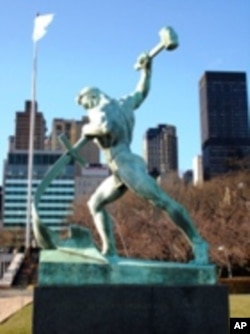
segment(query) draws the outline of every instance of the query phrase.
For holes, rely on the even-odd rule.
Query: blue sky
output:
[[[250,48],[249,38],[250,32],[250,0],[105,0],[72,0],[68,1],[50,0],[7,0],[0,3],[0,37],[1,49],[0,62],[1,98],[0,102],[1,118],[0,155],[0,171],[2,175],[2,162],[6,156],[8,148],[8,137],[14,134],[15,124],[15,111],[24,109],[24,101],[31,98],[32,35],[34,15],[38,12],[42,14],[55,13],[55,18],[48,30],[47,34],[39,43],[38,75],[37,80],[37,97],[39,108],[43,112],[50,131],[53,118],[80,119],[85,112],[75,104],[75,97],[80,89],[87,85],[97,86],[111,96],[118,97],[130,93],[135,88],[139,75],[133,67],[138,55],[154,46],[159,41],[158,32],[163,26],[173,26],[179,37],[180,45],[177,50],[170,52],[163,52],[156,57],[153,65],[152,88],[148,98],[136,113],[136,124],[132,148],[137,154],[142,154],[142,138],[147,128],[163,123],[176,125],[179,142],[179,170],[182,172],[192,167],[192,158],[201,152],[198,82],[205,70],[238,71],[247,72],[249,82]]]

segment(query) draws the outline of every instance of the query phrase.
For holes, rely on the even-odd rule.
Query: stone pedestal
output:
[[[33,322],[33,334],[80,334],[84,333],[91,334],[131,334],[135,333],[152,334],[228,334],[228,292],[226,287],[214,285],[165,286],[157,285],[129,285],[89,284],[85,286],[68,287],[64,286],[60,287],[46,286],[35,288]]]
[[[84,286],[90,284],[125,284],[154,285],[159,284],[164,286],[187,285],[195,286],[200,284],[207,285],[213,285],[217,283],[216,267],[212,264],[200,265],[193,263],[182,263],[158,261],[150,261],[137,259],[117,257],[107,258],[103,259],[95,254],[95,258],[91,258],[86,249],[82,252],[75,250],[63,250],[42,250],[40,254],[38,282],[40,286]]]

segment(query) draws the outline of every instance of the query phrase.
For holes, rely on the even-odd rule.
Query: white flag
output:
[[[34,28],[32,38],[34,42],[36,42],[42,38],[46,33],[47,32],[47,28],[52,21],[54,17],[54,14],[50,14],[40,15],[38,14],[35,19],[34,22]]]

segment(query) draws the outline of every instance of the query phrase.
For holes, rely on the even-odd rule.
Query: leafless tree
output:
[[[220,266],[225,267],[229,265],[234,269],[241,268],[250,268],[250,173],[247,169],[236,173],[233,173],[205,182],[203,186],[197,187],[185,184],[177,178],[170,182],[163,182],[162,186],[168,193],[172,197],[186,207],[198,228],[199,232],[209,243],[211,260]],[[124,256],[173,261],[181,261],[185,262],[191,259],[191,248],[183,235],[165,214],[142,199],[137,197],[132,192],[127,192],[122,198],[107,207],[113,219],[118,253]],[[74,203],[75,209],[71,221],[89,227],[93,233],[95,241],[99,244],[99,240],[93,225],[92,219],[86,204],[86,197]]]

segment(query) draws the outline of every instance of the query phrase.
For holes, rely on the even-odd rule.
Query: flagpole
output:
[[[34,21],[34,28],[32,36],[33,42],[32,72],[31,77],[31,101],[30,120],[29,143],[28,159],[27,182],[27,206],[26,221],[25,242],[25,246],[26,250],[30,247],[32,214],[32,192],[33,176],[34,144],[35,126],[36,104],[36,90],[37,70],[38,48],[38,41],[47,33],[47,28],[52,21],[55,14],[40,15],[38,12]]]
[[[33,43],[32,72],[31,75],[31,101],[30,120],[29,143],[28,161],[27,186],[27,203],[26,224],[25,245],[26,251],[30,247],[31,237],[31,215],[32,193],[33,176],[34,150],[35,121],[36,109],[36,86],[37,68],[38,48],[38,44],[35,40]]]

